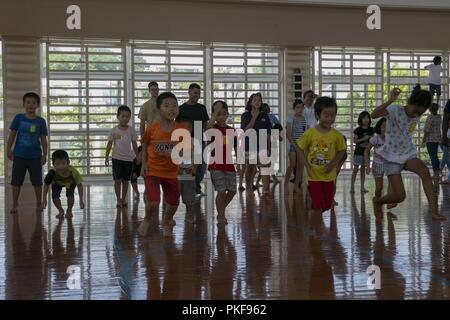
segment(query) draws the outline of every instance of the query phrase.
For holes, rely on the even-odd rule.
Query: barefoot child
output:
[[[374,132],[373,128],[371,126],[371,121],[370,114],[366,111],[364,111],[359,114],[358,119],[358,127],[353,131],[354,137],[353,139],[355,144],[354,159],[353,163],[354,167],[352,175],[351,186],[351,192],[354,192],[354,187],[356,179],[357,174],[360,168],[361,186],[361,192],[365,193],[369,191],[365,187],[365,181],[364,158],[364,152],[368,143],[369,139],[373,136]]]
[[[307,130],[297,142],[300,149],[299,155],[305,166],[308,172],[308,187],[312,202],[313,213],[317,215],[332,208],[333,204],[335,190],[336,168],[346,151],[346,147],[342,133],[331,127],[335,122],[337,111],[337,105],[335,99],[328,97],[322,97],[317,99],[314,105],[316,116],[320,122],[313,128]]]
[[[431,92],[420,89],[420,86],[416,86],[410,96],[406,106],[390,105],[399,97],[400,91],[397,87],[392,90],[388,101],[375,109],[372,113],[372,118],[386,117],[385,143],[377,153],[385,159],[384,168],[384,172],[388,177],[390,188],[390,192],[384,196],[372,198],[377,216],[381,211],[382,204],[392,204],[404,202],[405,197],[405,190],[401,174],[401,170],[406,170],[411,171],[419,175],[422,181],[423,188],[427,197],[433,219],[446,219],[438,211],[437,199],[434,194],[433,189],[433,185],[428,168],[418,157],[417,150],[412,140],[412,134],[418,122],[421,115],[430,107],[432,100]]]
[[[229,115],[227,103],[219,100],[214,103],[212,107],[212,116],[208,124],[208,129],[213,128],[221,131],[223,142],[223,156],[222,163],[216,163],[214,158],[207,168],[210,171],[212,182],[217,193],[216,200],[216,206],[218,214],[217,219],[217,224],[228,224],[225,214],[226,208],[232,200],[235,195],[237,190],[236,181],[236,174],[234,164],[229,162],[232,158],[231,153],[231,148],[226,148],[231,142],[236,150],[237,141],[235,137],[232,142],[227,135],[227,131],[234,131],[234,129],[226,124]],[[229,160],[227,163],[227,157]]]
[[[52,200],[59,212],[56,218],[60,219],[64,217],[64,211],[60,199],[60,195],[63,188],[66,188],[67,204],[67,210],[65,215],[68,219],[72,218],[72,211],[74,204],[74,197],[75,187],[77,187],[79,196],[80,208],[84,209],[83,193],[82,178],[77,169],[70,165],[70,160],[67,152],[63,150],[57,150],[52,153],[52,162],[53,168],[49,171],[44,180],[45,184],[42,202],[44,209],[47,205],[47,195],[51,184],[52,187]]]
[[[180,192],[177,178],[179,169],[177,164],[173,162],[171,157],[172,149],[178,142],[172,141],[171,137],[173,131],[179,128],[185,128],[182,124],[176,123],[175,120],[179,112],[177,97],[172,93],[166,92],[159,95],[157,99],[157,108],[159,112],[159,118],[148,126],[142,138],[142,147],[143,145],[141,175],[145,180],[147,199],[144,220],[139,227],[138,232],[142,235],[146,235],[152,216],[157,213],[160,202],[160,187],[162,187],[163,193],[163,200],[166,205],[162,223],[164,237],[170,237],[172,233],[172,228],[174,225],[173,217],[179,205]]]
[[[36,93],[30,92],[23,95],[23,105],[25,113],[16,115],[11,124],[6,150],[8,159],[13,161],[12,176],[11,184],[13,191],[13,205],[10,213],[14,214],[17,213],[19,195],[23,184],[26,172],[28,170],[31,182],[34,188],[38,211],[42,211],[42,205],[41,201],[42,191],[42,166],[46,163],[47,157],[47,130],[46,121],[42,118],[36,115],[36,111],[40,104],[40,97]],[[11,148],[14,143],[14,149]]]
[[[118,108],[117,117],[119,124],[110,131],[105,156],[105,165],[109,166],[109,153],[114,142],[112,158],[113,171],[114,187],[117,201],[116,208],[127,207],[127,201],[128,185],[132,175],[133,163],[134,158],[138,155],[138,149],[136,141],[137,137],[134,128],[128,125],[128,123],[131,117],[131,111],[128,106],[123,105]]]
[[[385,142],[386,118],[381,118],[376,124],[374,129],[376,134],[375,136],[370,138],[369,143],[366,148],[364,153],[365,167],[368,175],[372,171],[375,181],[375,187],[376,185],[375,194],[376,197],[381,197],[382,193],[383,186],[384,168],[384,164],[385,160],[379,153]],[[371,168],[370,164],[370,152],[373,146],[374,150],[374,154]],[[396,206],[396,204],[391,204],[386,207],[390,209]]]
[[[197,165],[195,165],[193,161],[194,151],[194,146],[195,140],[193,137],[191,140],[191,156],[186,158],[184,154],[179,167],[178,179],[181,198],[183,203],[186,207],[186,213],[185,222],[190,223],[194,223],[194,217],[193,208],[196,202],[196,175]],[[185,117],[177,117],[177,123],[181,124],[192,134],[192,120]],[[201,145],[198,141],[198,146],[200,149],[196,149],[201,151]]]

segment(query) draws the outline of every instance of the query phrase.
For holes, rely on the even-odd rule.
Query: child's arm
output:
[[[364,154],[364,160],[366,169],[366,173],[369,174],[370,172],[370,150],[371,150],[373,146],[369,141],[369,143],[365,149]]]
[[[395,88],[391,90],[390,95],[388,101],[379,106],[374,110],[372,111],[371,116],[373,118],[377,118],[384,117],[388,115],[387,107],[397,100],[401,92],[399,88]]]
[[[293,145],[295,145],[295,143],[292,138],[292,127],[290,123],[287,123],[286,128],[286,136],[289,142]]]
[[[309,176],[311,176],[312,175],[311,170],[311,166],[308,162],[306,158],[305,153],[303,149],[297,148],[298,152],[298,155],[300,159],[307,171]]]
[[[329,163],[328,164],[325,168],[325,173],[330,173],[337,165],[344,155],[346,151],[347,150],[343,150],[338,152],[337,153],[333,160]]]
[[[133,140],[132,143],[133,150],[136,156],[137,159],[139,155],[139,153],[138,148],[136,140]]]
[[[147,172],[146,155],[147,145],[145,142],[143,145],[142,143],[142,148],[141,169],[141,176],[145,178]]]
[[[12,145],[13,145],[16,138],[17,132],[18,131],[11,130],[8,137],[7,146],[7,155],[8,159],[12,161],[13,160],[13,156]]]
[[[42,167],[47,161],[47,150],[48,146],[47,137],[48,136],[42,135],[41,136],[42,153],[41,162]]]
[[[47,205],[47,197],[49,189],[50,184],[44,184],[43,194],[42,203],[42,208],[45,209]]]
[[[83,198],[83,187],[82,183],[78,183],[80,184],[77,184],[77,186],[79,197],[80,205],[80,209],[84,209],[85,206]]]
[[[109,140],[106,147],[105,156],[105,165],[108,166],[109,166],[109,156],[112,146],[113,141],[111,140]]]
[[[218,112],[221,108],[217,107],[217,104],[216,107],[214,111],[206,125],[206,129],[210,129],[211,128],[216,124]]]

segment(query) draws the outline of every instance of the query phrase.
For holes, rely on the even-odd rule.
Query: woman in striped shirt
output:
[[[301,184],[303,172],[303,163],[300,162],[300,157],[298,157],[298,147],[296,142],[303,134],[307,128],[306,120],[303,114],[304,106],[302,100],[296,100],[293,105],[293,115],[288,117],[286,125],[286,135],[290,144],[289,153],[289,165],[286,171],[285,182],[286,184],[288,182],[295,167],[296,168],[295,183],[294,192],[298,191]]]

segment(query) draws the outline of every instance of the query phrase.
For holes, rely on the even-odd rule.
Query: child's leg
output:
[[[132,184],[133,191],[136,197],[137,198],[139,199],[140,194],[139,192],[137,180],[133,180],[131,184]]]
[[[383,176],[379,177],[375,177],[375,187],[376,185],[375,193],[375,197],[380,198],[382,194],[383,184]]]
[[[122,180],[114,180],[114,186],[116,198],[117,203],[116,206],[117,208],[121,207],[121,190]]]
[[[384,204],[394,204],[403,202],[405,198],[405,191],[403,181],[400,173],[394,174],[388,176],[390,191],[386,195],[379,198],[373,197],[374,205],[379,207]]]
[[[18,200],[20,195],[21,187],[19,186],[14,186],[12,187],[13,195],[13,205],[11,210],[10,213],[17,213],[18,204]]]
[[[260,176],[262,176],[263,188],[263,194],[269,194],[270,192],[270,175],[269,171],[270,167],[266,166],[262,167],[260,167]],[[262,172],[263,171],[265,172]],[[265,174],[262,174],[263,173]]]
[[[254,164],[248,164],[246,170],[245,175],[246,185],[247,191],[252,191],[254,178],[256,169],[256,165]]]
[[[242,164],[240,169],[239,178],[239,190],[241,191],[245,190],[242,183],[243,183],[244,175],[246,174],[247,166],[246,164]]]
[[[226,204],[226,200],[227,196],[226,191],[219,191],[217,192],[216,201],[216,205],[218,214],[217,217],[217,222],[220,223],[224,223],[226,224],[225,212]]]
[[[42,211],[43,210],[41,200],[42,202],[42,187],[40,186],[35,186],[34,189],[36,199],[37,209],[38,211]]]
[[[68,197],[67,198],[68,207],[66,213],[66,218],[72,218],[73,216],[72,211],[74,204],[75,198],[72,196]]]
[[[405,168],[407,170],[416,173],[421,178],[424,191],[427,197],[432,214],[433,219],[445,219],[445,217],[438,212],[437,198],[434,193],[433,188],[433,184],[428,169],[420,159],[414,158],[406,162]]]
[[[55,206],[58,210],[58,214],[55,217],[59,219],[64,217],[64,210],[62,207],[62,205],[60,199],[60,195],[63,187],[56,184],[52,184],[52,200]]]
[[[295,168],[296,163],[296,159],[295,152],[289,152],[289,164],[286,170],[285,177],[285,183],[287,183],[289,181],[293,171],[294,166]]]
[[[195,180],[181,180],[183,181],[179,181],[179,188],[181,195],[183,203],[186,205],[186,214],[185,221],[189,223],[194,223],[195,221],[194,216],[193,207],[196,201],[196,188],[195,190],[196,185]]]
[[[167,205],[163,217],[163,232],[165,236],[171,236],[171,229],[167,228],[172,228],[175,224],[173,217],[179,205],[180,192],[179,188],[179,184],[177,179],[161,179],[161,185],[164,195],[164,201]]]
[[[361,176],[360,175],[361,183],[361,192],[365,193],[369,191],[365,188],[365,171],[363,166],[361,166],[360,174]]]
[[[351,191],[354,191],[354,187],[356,179],[357,174],[359,169],[359,166],[358,165],[354,165],[354,168],[352,173],[351,182]]]
[[[147,233],[148,229],[150,225],[151,219],[155,213],[156,212],[157,212],[159,206],[159,202],[151,202],[149,199],[145,204],[145,217],[144,219],[138,228],[138,234],[144,237]]]
[[[122,180],[122,183],[121,188],[122,186],[121,195],[121,200],[122,206],[127,207],[127,196],[129,184],[127,180]]]
[[[297,157],[296,162],[297,173],[295,177],[295,186],[297,190],[300,190],[302,182],[303,182],[304,166],[304,164],[300,157]]]

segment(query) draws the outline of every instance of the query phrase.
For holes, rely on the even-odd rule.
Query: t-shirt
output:
[[[195,137],[202,138],[201,141],[203,141],[203,126],[202,128],[202,132],[195,132],[195,128],[194,121],[201,121],[202,123],[206,122],[210,119],[205,106],[201,104],[197,103],[192,105],[185,103],[180,106],[179,111],[179,115],[176,117],[178,122],[181,118],[185,118],[191,120],[192,124],[192,136]]]
[[[212,127],[219,130],[220,130],[222,134],[223,138],[223,151],[222,156],[223,154],[222,164],[212,161],[215,159],[210,158],[210,163],[208,166],[208,170],[215,170],[231,172],[235,172],[235,169],[232,158],[232,152],[233,148],[237,145],[237,137],[234,138],[233,141],[229,141],[229,140],[226,134],[226,130],[231,130],[235,133],[235,129],[229,126],[221,127],[217,124]],[[226,156],[228,151],[229,160],[231,162],[227,162]],[[211,155],[215,156],[214,150]],[[215,141],[213,138],[211,142]]]
[[[152,98],[143,104],[139,112],[138,118],[142,120],[145,120],[147,124],[149,124],[155,120],[156,115],[157,105],[156,101],[157,99],[152,97]]]
[[[77,185],[81,184],[83,180],[78,170],[72,166],[70,164],[68,168],[69,172],[68,176],[64,176],[60,173],[59,173],[54,169],[50,169],[46,176],[45,175],[44,181],[46,185],[55,184],[56,184],[62,187],[69,188],[74,184]]]
[[[174,122],[172,129],[168,132],[163,131],[160,122],[156,121],[148,126],[142,138],[141,143],[147,145],[147,175],[163,178],[172,179],[176,179],[178,174],[178,165],[173,162],[171,158],[171,154],[173,147],[180,141],[172,141],[171,138],[172,132],[179,128],[185,128],[182,124]]]
[[[384,146],[380,149],[379,154],[387,161],[402,164],[412,158],[417,157],[417,150],[413,143],[411,135],[415,129],[419,120],[418,117],[411,118],[407,116],[404,107],[396,105],[392,105],[387,108],[388,114],[385,118],[387,119],[386,123],[385,140]]]
[[[308,177],[310,181],[334,181],[336,178],[336,167],[330,173],[325,173],[325,168],[336,156],[338,152],[346,150],[346,146],[343,135],[338,131],[332,127],[327,133],[321,133],[315,128],[310,128],[297,141],[297,146],[305,152],[308,163],[311,165],[311,176]]]
[[[427,118],[425,123],[424,132],[427,133],[425,141],[427,143],[440,143],[442,138],[441,136],[441,132],[442,118],[439,114],[435,115],[430,114]]]
[[[124,131],[121,127],[117,126],[111,129],[108,137],[108,141],[114,141],[114,145],[113,149],[112,158],[114,159],[131,162],[135,159],[135,154],[132,148],[132,141],[136,141],[137,139],[136,133],[133,127],[129,126]]]
[[[16,138],[13,153],[15,157],[27,159],[37,159],[42,157],[42,151],[40,137],[48,135],[46,121],[42,118],[38,116],[32,119],[27,118],[25,114],[17,114],[14,118],[10,126],[10,130],[16,131]]]
[[[304,117],[300,118],[292,116],[288,116],[286,123],[290,125],[292,129],[292,139],[295,141],[306,131],[307,127],[306,119]]]
[[[385,142],[383,138],[379,135],[378,134],[370,138],[369,143],[373,145],[374,147],[374,152],[373,163],[383,164],[385,161],[385,160],[379,153],[381,148],[384,144]]]
[[[440,85],[441,83],[441,75],[440,75],[443,70],[442,66],[440,65],[435,65],[434,63],[429,65],[428,65],[424,68],[427,69],[429,72],[428,83],[431,84]]]
[[[251,151],[261,151],[262,145],[260,147],[260,142],[259,131],[265,129],[269,138],[271,131],[272,126],[269,118],[267,113],[260,112],[257,117],[254,124],[253,128],[256,132],[256,136],[257,140],[256,150]],[[251,121],[252,115],[250,111],[247,111],[242,114],[241,119],[241,129],[244,130]],[[247,153],[250,149],[250,139],[247,135],[245,138],[245,150]],[[268,142],[265,147],[268,148]]]
[[[371,127],[365,128],[359,127],[355,129],[353,133],[356,135],[357,139],[361,139],[361,138],[369,136],[372,137],[374,134],[374,129]],[[368,140],[365,141],[360,143],[356,144],[354,152],[355,155],[363,155],[366,148],[368,144]]]
[[[311,107],[304,106],[303,115],[306,120],[307,128],[307,129],[315,127],[317,123],[317,119],[316,119],[314,106],[309,106]]]

